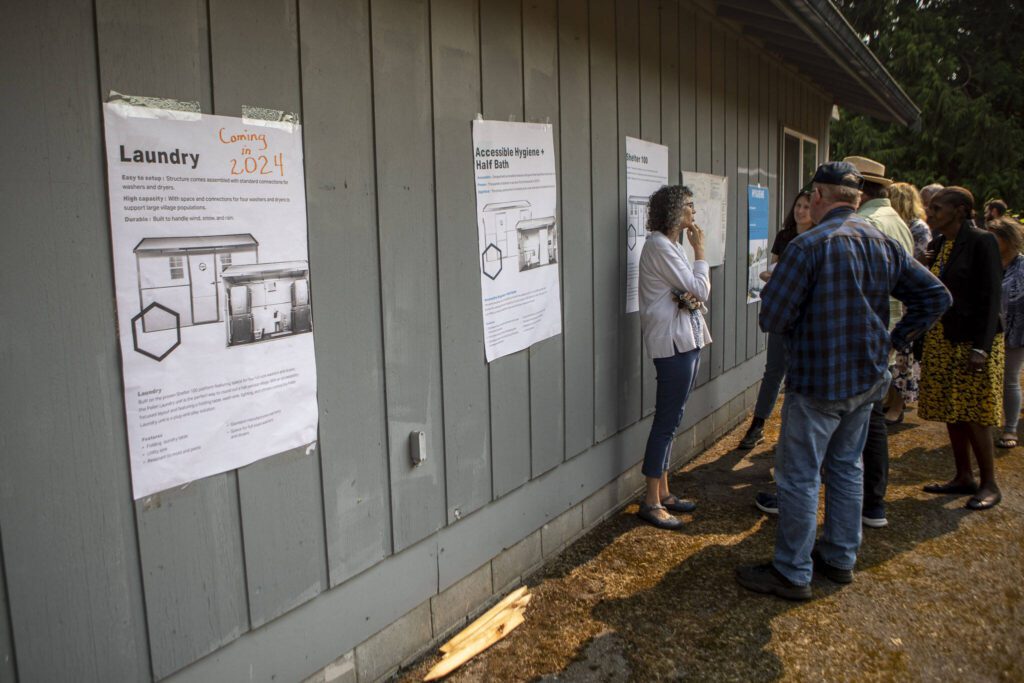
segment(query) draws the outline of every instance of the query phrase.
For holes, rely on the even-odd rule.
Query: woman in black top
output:
[[[770,415],[777,398],[786,369],[783,337],[768,334],[766,366],[754,411],[751,425],[738,447],[744,451],[752,448],[763,439],[763,424]],[[773,256],[768,270],[760,274],[761,279],[767,282],[775,265],[788,245],[796,236],[812,227],[810,215],[810,191],[801,191],[796,197],[784,220],[782,229],[776,235],[771,251]]]
[[[940,278],[953,297],[953,305],[925,337],[919,403],[919,417],[946,423],[955,461],[956,473],[950,482],[925,486],[929,493],[971,495],[966,507],[976,510],[992,508],[1002,500],[995,476],[993,443],[990,429],[1000,424],[1002,417],[1002,394],[1004,347],[1000,317],[1002,286],[1002,266],[998,244],[993,235],[976,227],[973,220],[973,196],[964,188],[948,187],[934,197],[927,208],[929,225],[938,236],[929,246],[932,272]],[[976,482],[972,471],[971,452],[979,465],[980,482]]]

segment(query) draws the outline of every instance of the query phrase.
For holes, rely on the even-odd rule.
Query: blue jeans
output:
[[[784,335],[769,333],[767,338],[766,359],[766,364],[753,413],[754,417],[767,420],[770,416],[778,396],[787,368],[787,361]]]
[[[651,478],[659,478],[668,469],[671,451],[672,440],[684,414],[685,404],[695,384],[700,356],[700,349],[694,349],[686,352],[677,352],[674,356],[654,359],[657,380],[655,412],[646,447],[642,469],[644,476]]]
[[[848,399],[831,401],[811,398],[794,392],[787,393],[782,412],[782,424],[775,456],[775,477],[777,482],[779,514],[773,566],[795,585],[807,585],[811,582],[812,570],[811,553],[815,546],[821,467],[824,462],[826,477],[826,501],[823,534],[817,545],[821,558],[830,565],[843,569],[854,568],[861,540],[861,512],[863,489],[863,472],[861,458],[867,436],[869,415],[874,402],[880,400],[889,386],[890,374],[886,372],[872,388]]]
[[[1024,362],[1024,347],[1007,347],[1005,352],[1003,405],[1004,409],[1003,432],[1009,434],[1016,434],[1020,414],[1021,404],[1020,371]]]

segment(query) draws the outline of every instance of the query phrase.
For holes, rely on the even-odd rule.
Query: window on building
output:
[[[221,271],[226,269],[231,266],[232,262],[232,253],[223,253],[218,256],[220,257]]]
[[[170,278],[173,280],[180,280],[184,279],[184,256],[169,256]]]
[[[818,165],[818,144],[816,140],[808,136],[798,132],[786,129],[784,133],[782,169],[782,188],[783,196],[778,203],[780,224],[798,192],[810,182]]]

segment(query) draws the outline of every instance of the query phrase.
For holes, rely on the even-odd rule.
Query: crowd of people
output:
[[[966,509],[989,510],[1003,500],[995,472],[994,448],[1016,448],[1021,404],[1020,374],[1024,359],[1024,229],[999,198],[986,202],[982,219],[976,219],[974,196],[966,188],[893,182],[882,163],[857,155],[818,166],[811,182],[794,198],[772,248],[772,262],[761,276],[765,283],[758,323],[767,336],[766,366],[750,424],[737,448],[748,451],[764,440],[764,426],[786,381],[780,431],[774,454],[775,492],[758,491],[753,504],[778,519],[774,556],[767,563],[736,568],[736,580],[746,589],[794,600],[810,599],[813,572],[840,584],[851,582],[864,527],[880,528],[888,524],[885,501],[889,469],[888,432],[916,404],[919,418],[946,423],[955,472],[948,481],[923,486],[929,494],[966,496]],[[637,516],[658,528],[672,530],[684,524],[674,513],[692,512],[697,504],[670,492],[668,474],[671,446],[697,375],[701,348],[712,341],[704,317],[711,287],[702,229],[697,225],[692,192],[685,186],[664,186],[650,198],[647,239],[639,264],[640,315],[645,346],[657,370],[656,405],[642,468],[648,485]],[[818,536],[817,512],[821,484],[825,486],[825,519]],[[694,250],[692,263],[681,247],[684,238]]]

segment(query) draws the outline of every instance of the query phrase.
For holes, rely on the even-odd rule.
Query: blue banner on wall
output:
[[[760,294],[765,282],[760,275],[768,271],[769,263],[768,237],[769,221],[769,207],[768,188],[756,185],[747,185],[748,203],[748,281],[747,304],[760,301]]]

